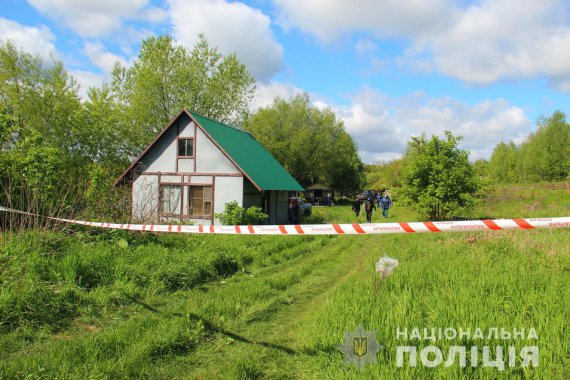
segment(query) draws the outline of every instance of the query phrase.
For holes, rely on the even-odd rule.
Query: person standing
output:
[[[388,218],[388,211],[392,206],[392,202],[391,200],[388,192],[386,192],[384,196],[381,198],[380,203],[382,209],[382,213],[384,218]]]
[[[372,214],[373,210],[376,210],[374,199],[371,197],[365,201],[365,207],[367,223],[371,223]]]
[[[361,202],[359,197],[357,196],[354,203],[353,204],[352,209],[355,213],[355,215],[357,218],[360,214],[361,206]]]
[[[289,220],[291,224],[298,224],[299,222],[299,211],[300,207],[297,198],[294,197],[290,199],[289,208]]]

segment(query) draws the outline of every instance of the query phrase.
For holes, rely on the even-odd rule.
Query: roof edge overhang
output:
[[[258,190],[260,191],[264,190],[241,168],[241,167],[226,151],[207,131],[196,119],[192,114],[192,113],[188,111],[185,108],[183,109],[191,119],[197,126],[208,138],[230,161]]]
[[[185,113],[207,137],[230,161],[254,186],[258,191],[267,191],[271,189],[264,189],[251,178],[241,167],[206,130],[191,113],[184,107],[180,112],[175,115],[167,124],[158,135],[142,152],[131,164],[113,183],[113,187],[126,184],[127,182],[125,179],[128,175],[144,156],[158,141],[182,114]]]
[[[124,180],[125,178],[144,156],[158,141],[164,134],[181,115],[185,113],[190,116],[188,111],[184,108],[174,116],[167,124],[157,136],[142,152],[131,164],[114,182],[112,186],[115,187],[119,185],[124,185],[127,181]]]

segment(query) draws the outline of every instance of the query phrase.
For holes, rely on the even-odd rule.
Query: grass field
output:
[[[144,235],[83,230],[60,232],[37,231],[3,236],[0,252],[0,378],[236,378],[241,379],[282,378],[482,379],[509,378],[568,379],[570,368],[570,229],[557,230],[374,236],[285,236],[281,237]],[[396,328],[409,328],[505,329],[536,328],[541,361],[537,368],[517,366],[503,370],[479,366],[460,367],[458,360],[451,366],[396,367],[395,353],[397,345],[438,346],[446,359],[450,346],[515,346],[518,350],[529,341],[445,339],[434,342],[396,339]],[[570,195],[567,183],[499,187],[475,211],[473,217],[533,217],[570,215]],[[377,339],[384,348],[378,353],[378,363],[359,370],[345,363],[337,347],[342,344],[344,331],[353,331],[359,325],[377,332]],[[310,221],[357,222],[348,205],[316,209]],[[383,280],[374,272],[374,263],[384,254],[401,261],[393,275]],[[413,212],[396,202],[387,222],[418,220]],[[383,221],[378,212],[372,221]]]

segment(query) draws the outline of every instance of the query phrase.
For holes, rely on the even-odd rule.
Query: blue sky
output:
[[[497,0],[475,1],[418,0],[255,0],[240,2],[220,0],[138,0],[119,2],[112,0],[3,0],[0,15],[0,39],[11,39],[24,49],[47,59],[52,55],[62,60],[81,86],[81,93],[108,80],[111,67],[117,60],[128,66],[136,56],[140,40],[148,36],[169,33],[181,44],[191,48],[201,32],[224,53],[235,52],[257,80],[257,97],[251,108],[266,106],[277,96],[287,98],[307,91],[316,105],[333,109],[357,142],[362,158],[367,162],[386,161],[400,156],[411,135],[442,134],[445,129],[464,136],[463,146],[471,151],[471,159],[488,158],[494,146],[501,141],[522,142],[536,127],[536,119],[557,109],[568,112],[570,89],[570,6],[567,0]]]

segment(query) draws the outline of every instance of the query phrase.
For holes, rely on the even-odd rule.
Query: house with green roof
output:
[[[223,211],[226,203],[236,201],[241,207],[259,206],[268,214],[270,224],[282,224],[287,222],[288,193],[292,191],[304,191],[302,187],[250,133],[229,126],[184,109],[174,117],[152,142],[115,182],[115,186],[131,186],[131,206],[133,219],[140,221],[190,221],[200,224],[216,224],[215,214]]]

